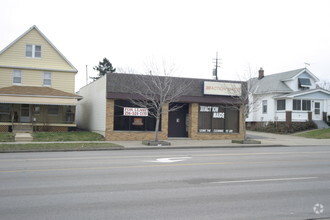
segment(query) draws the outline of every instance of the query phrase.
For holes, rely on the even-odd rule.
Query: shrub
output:
[[[307,121],[305,122],[292,122],[290,127],[286,122],[269,122],[264,126],[260,126],[256,127],[253,129],[252,130],[265,132],[274,133],[284,134],[291,133],[313,129],[317,129],[317,125],[312,121]]]

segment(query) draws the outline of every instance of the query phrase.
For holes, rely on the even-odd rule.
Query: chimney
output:
[[[258,78],[259,80],[263,78],[264,76],[264,71],[262,67],[261,67],[259,71],[259,75]]]

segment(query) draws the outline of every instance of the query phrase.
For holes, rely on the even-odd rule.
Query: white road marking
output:
[[[188,159],[191,159],[191,157],[175,157],[171,158],[159,158],[155,160],[151,161],[144,161],[147,162],[163,163],[171,163],[184,161]]]
[[[303,180],[314,179],[318,179],[318,177],[298,177],[294,178],[286,178],[268,179],[258,179],[240,180],[226,181],[212,182],[209,183],[213,184],[223,184],[238,183],[242,183],[259,182],[269,182],[282,181],[286,181]]]

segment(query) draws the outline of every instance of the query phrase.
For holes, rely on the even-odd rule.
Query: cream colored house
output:
[[[54,131],[66,131],[71,127],[76,127],[75,120],[75,113],[76,105],[81,96],[74,94],[74,89],[75,75],[78,71],[48,39],[36,26],[33,26],[0,52],[0,132],[12,131],[16,129],[22,129]]]

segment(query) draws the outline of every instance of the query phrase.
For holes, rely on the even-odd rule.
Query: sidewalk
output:
[[[112,148],[117,150],[120,149],[130,150],[145,149],[174,149],[197,148],[234,148],[255,147],[294,146],[330,146],[330,139],[313,139],[301,137],[290,135],[284,135],[268,133],[247,131],[248,139],[251,139],[261,141],[261,144],[242,144],[232,143],[231,140],[192,140],[188,138],[184,138],[170,139],[165,142],[170,142],[171,146],[151,146],[143,145],[141,141],[91,141],[81,142],[77,141],[67,142],[15,142],[4,142],[0,144],[33,144],[56,143],[64,143],[68,144],[73,143],[112,143],[117,144],[123,146],[123,148]],[[99,149],[93,149],[96,150],[109,150],[107,149],[101,148]]]
[[[143,145],[141,141],[111,141],[111,143],[122,145],[126,149],[154,149],[161,148],[159,149],[178,148],[187,148],[220,147],[227,148],[234,147],[260,147],[283,146],[309,146],[326,145],[330,145],[330,139],[312,139],[290,135],[283,135],[268,133],[247,131],[247,135],[249,139],[261,141],[261,144],[240,144],[232,143],[231,140],[202,140],[180,139],[170,139],[165,141],[172,144],[169,146],[149,146]]]

